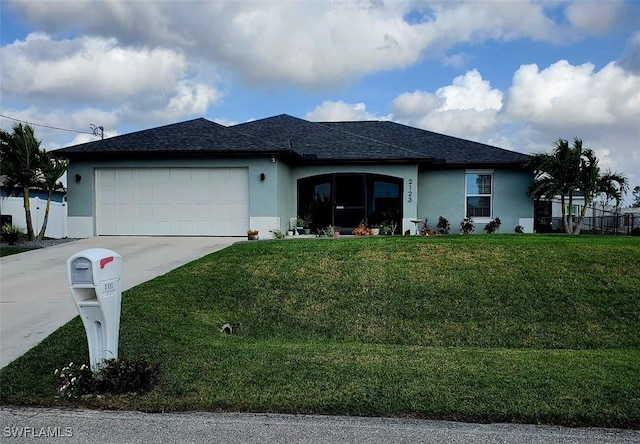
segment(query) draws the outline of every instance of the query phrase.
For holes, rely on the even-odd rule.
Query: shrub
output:
[[[282,239],[286,238],[286,234],[280,230],[278,229],[270,230],[271,234],[272,232],[272,237],[275,239]]]
[[[472,217],[464,217],[460,223],[460,231],[464,234],[468,234],[473,231],[474,231],[475,226]]]
[[[150,365],[147,360],[141,359],[133,361],[125,359],[113,359],[105,361],[104,365],[96,374],[95,379],[98,381],[97,388],[99,392],[116,394],[145,392],[149,390],[157,383],[160,370],[158,364]]]
[[[366,236],[371,235],[371,230],[368,228],[366,226],[363,222],[359,226],[354,229],[352,233],[356,236]]]
[[[484,230],[485,231],[489,234],[493,234],[494,232],[498,231],[501,224],[501,220],[497,217],[493,219],[490,222],[485,225]]]
[[[79,366],[73,362],[66,366],[60,371],[56,369],[54,373],[58,375],[57,397],[68,399],[76,399],[89,394],[110,394],[139,393],[150,390],[158,381],[160,369],[158,364],[152,366],[144,359],[133,361],[125,359],[111,359],[105,361],[102,367],[94,372],[85,363]]]
[[[75,399],[79,398],[83,395],[94,392],[94,374],[88,365],[83,364],[79,366],[72,362],[67,366],[63,367],[62,370],[56,369],[53,373],[58,376],[57,397],[68,399]]]
[[[14,225],[8,224],[3,224],[1,231],[1,236],[4,241],[13,246],[25,232],[21,228]]]
[[[524,232],[524,227],[520,225],[517,225],[514,230],[516,234],[523,234]]]
[[[441,216],[440,216],[438,220],[438,222],[436,226],[437,230],[438,233],[444,235],[449,234],[450,230],[450,225],[449,221],[445,218]]]
[[[428,220],[426,217],[425,219],[421,226],[420,231],[420,235],[425,236],[431,236],[436,234],[436,231],[432,229],[428,226]]]
[[[330,225],[320,230],[319,235],[322,236],[332,237],[336,237],[336,233],[339,233],[339,228],[332,225]]]

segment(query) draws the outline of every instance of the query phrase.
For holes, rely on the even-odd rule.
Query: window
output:
[[[362,173],[333,173],[306,177],[298,180],[298,194],[297,215],[310,215],[313,221],[312,229],[324,228],[329,225],[339,226],[344,234],[349,233],[363,221],[368,224],[386,224],[398,226],[401,220],[403,211],[402,200],[403,192],[402,185],[404,179],[385,175]]]
[[[493,180],[493,173],[489,171],[485,172],[468,172],[466,174],[466,216],[476,218],[492,218],[492,202]]]

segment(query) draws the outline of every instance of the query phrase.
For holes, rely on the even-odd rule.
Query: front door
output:
[[[375,225],[398,225],[402,215],[402,179],[390,176],[361,173],[334,173],[303,178],[298,181],[298,215],[311,217],[312,222],[311,227],[316,231],[330,225],[340,228],[342,234],[349,234],[362,222],[370,226]]]
[[[346,231],[351,230],[366,221],[366,190],[365,175],[360,175],[351,174],[347,175],[336,175],[334,179],[334,226],[343,227]]]

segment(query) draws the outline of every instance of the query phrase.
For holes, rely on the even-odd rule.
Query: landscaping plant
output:
[[[461,220],[460,225],[460,230],[462,234],[468,234],[474,231],[475,226],[472,217],[466,217]]]
[[[438,234],[446,235],[449,234],[450,230],[450,224],[448,220],[442,216],[440,216],[437,223],[436,227]]]
[[[10,245],[14,245],[19,241],[20,237],[24,235],[24,231],[19,227],[14,225],[8,224],[4,224],[1,229],[1,233],[2,239]]]
[[[490,222],[485,225],[484,229],[487,233],[488,234],[492,234],[499,230],[501,223],[500,219],[497,217],[493,219]]]

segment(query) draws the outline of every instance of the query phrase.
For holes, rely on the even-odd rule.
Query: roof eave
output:
[[[264,157],[276,157],[281,158],[286,157],[289,153],[285,150],[266,150],[262,151],[232,150],[218,150],[214,151],[208,150],[190,150],[176,151],[173,150],[169,151],[81,151],[51,152],[55,157],[73,160],[130,160],[153,159],[169,159],[192,158],[235,158]]]

